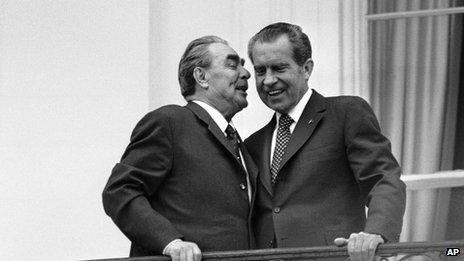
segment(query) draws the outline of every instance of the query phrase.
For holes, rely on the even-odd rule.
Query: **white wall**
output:
[[[0,192],[0,260],[70,260],[128,256],[129,243],[104,212],[101,203],[101,193],[113,166],[119,159],[128,142],[130,133],[136,122],[148,110],[148,1],[81,1],[30,1],[0,0]]]

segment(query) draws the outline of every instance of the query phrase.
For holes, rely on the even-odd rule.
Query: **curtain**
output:
[[[370,98],[370,91],[368,79],[369,75],[368,58],[367,23],[364,17],[367,11],[367,1],[362,0],[350,1],[340,0],[340,47],[340,90],[341,94],[350,95],[354,95],[362,97],[369,102]]]
[[[370,22],[369,26],[371,102],[380,122],[382,130],[391,139],[393,152],[403,169],[403,175],[424,174],[453,169],[454,144],[459,73],[458,66],[460,62],[455,58],[460,56],[460,37],[454,37],[453,30],[463,31],[457,25],[455,17],[445,15]],[[407,203],[401,241],[440,241],[445,239],[446,225],[450,193],[450,189],[407,191]],[[370,1],[369,13],[378,13],[450,7],[450,1],[442,0],[433,0],[383,1]]]

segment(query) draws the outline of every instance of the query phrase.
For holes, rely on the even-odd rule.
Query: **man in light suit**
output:
[[[188,46],[179,64],[179,80],[182,94],[188,102],[187,106],[168,105],[148,113],[136,126],[132,134],[130,142],[120,162],[116,164],[103,192],[103,203],[106,212],[121,230],[132,242],[130,256],[140,256],[164,254],[170,256],[174,260],[201,260],[201,251],[237,250],[253,248],[253,240],[250,230],[250,217],[257,174],[257,169],[242,143],[233,126],[232,117],[247,105],[247,81],[250,75],[243,65],[244,61],[221,37],[207,36],[192,41]]]
[[[405,185],[400,179],[401,170],[391,151],[389,141],[380,133],[379,124],[369,105],[361,98],[352,96],[324,97],[307,86],[313,67],[310,42],[299,26],[285,23],[275,23],[264,28],[251,39],[248,46],[248,54],[254,66],[257,91],[261,99],[267,106],[275,111],[275,115],[269,123],[246,140],[245,144],[260,169],[254,223],[257,244],[258,248],[275,247],[303,247],[329,245],[337,238],[337,242],[346,243],[351,260],[372,260],[378,243],[399,241],[405,204]],[[368,207],[367,220],[364,207]]]

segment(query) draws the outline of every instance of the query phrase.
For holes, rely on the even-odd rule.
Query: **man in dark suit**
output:
[[[257,170],[234,128],[231,120],[236,113],[247,106],[247,81],[250,75],[243,65],[244,61],[221,37],[207,36],[192,41],[188,46],[179,64],[179,80],[182,94],[188,102],[187,106],[168,105],[148,113],[136,126],[132,134],[130,142],[120,162],[116,164],[103,192],[103,202],[105,210],[125,235],[132,241],[130,256],[137,256],[163,254],[171,256],[173,260],[201,260],[201,251],[211,251],[249,249],[254,244],[250,231],[250,209],[253,204],[254,186],[257,175]]]
[[[372,260],[378,243],[398,241],[400,233],[405,204],[405,185],[400,179],[400,167],[391,152],[389,141],[380,133],[379,124],[369,105],[360,97],[346,96],[326,98],[307,86],[313,67],[310,42],[299,26],[285,23],[276,23],[265,27],[249,41],[248,54],[254,66],[257,91],[262,101],[276,113],[271,122],[248,138],[244,143],[260,169],[254,223],[258,248],[275,247],[302,247],[328,245],[336,242],[347,243],[351,260]],[[366,219],[365,207],[369,207]]]

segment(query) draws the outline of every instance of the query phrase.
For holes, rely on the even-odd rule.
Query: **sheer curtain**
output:
[[[368,102],[370,99],[368,56],[367,22],[364,16],[367,11],[367,0],[346,1],[340,0],[340,51],[341,71],[340,88],[341,94],[362,96]]]
[[[411,18],[371,22],[369,30],[371,85],[371,101],[384,133],[391,139],[393,152],[401,164],[404,175],[423,174],[452,169],[453,159],[459,72],[456,68],[460,62],[456,57],[460,57],[461,39],[450,32],[455,31],[462,31],[454,16],[430,16],[432,17]],[[401,241],[435,241],[444,240],[450,193],[449,189],[408,191],[408,196]],[[371,1],[369,13],[379,13],[397,11],[406,11],[449,7],[450,1],[440,0],[416,1]]]

